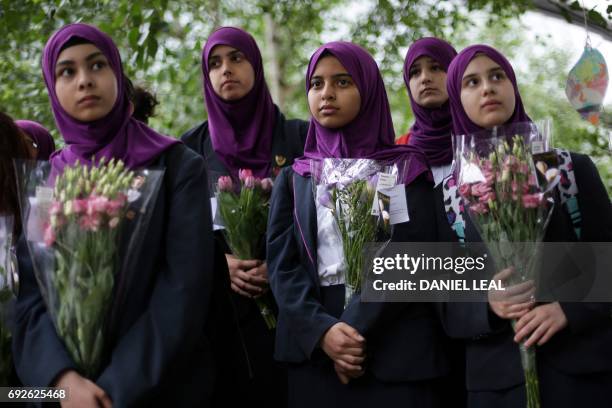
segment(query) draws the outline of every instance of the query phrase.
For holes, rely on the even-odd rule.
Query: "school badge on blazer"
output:
[[[275,155],[275,161],[277,165],[277,166],[281,167],[285,165],[287,161],[286,157],[281,155]]]

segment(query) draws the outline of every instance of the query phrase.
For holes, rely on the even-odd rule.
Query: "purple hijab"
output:
[[[208,114],[208,123],[213,149],[230,172],[236,176],[240,168],[251,169],[257,177],[266,177],[270,175],[272,142],[277,113],[265,80],[261,54],[253,37],[243,30],[233,27],[222,27],[212,33],[205,44],[202,55],[202,66],[205,102]],[[253,89],[240,100],[228,102],[224,100],[215,93],[209,76],[208,62],[211,51],[216,45],[226,45],[241,51],[254,69],[255,79]]]
[[[124,161],[127,167],[134,168],[150,165],[169,147],[180,142],[175,139],[159,134],[147,126],[131,117],[131,108],[126,89],[127,80],[123,72],[119,51],[110,37],[95,27],[87,24],[76,23],[65,26],[52,35],[45,46],[42,61],[43,74],[57,126],[67,146],[51,155],[51,161],[55,172],[61,172],[65,166],[73,164],[78,160],[82,163],[91,163],[93,158],[99,159],[103,157],[120,159]],[[117,99],[111,111],[103,118],[90,122],[81,122],[70,116],[61,106],[55,91],[55,66],[63,46],[73,37],[81,38],[95,45],[107,58],[117,80],[118,90]]]
[[[49,131],[40,124],[34,121],[26,120],[16,120],[15,123],[19,128],[30,136],[37,146],[37,160],[48,160],[51,155],[55,150],[55,146],[54,141]]]
[[[395,145],[393,126],[387,96],[382,78],[376,62],[369,53],[359,46],[348,42],[330,42],[320,47],[310,59],[306,77],[306,92],[308,93],[311,78],[321,57],[330,54],[337,58],[353,78],[361,96],[361,106],[357,117],[343,128],[331,129],[322,126],[315,119],[311,117],[305,148],[304,155],[293,164],[294,171],[303,176],[310,176],[310,159],[337,158],[361,158],[385,161],[391,163],[406,160],[408,166],[404,183],[408,184],[421,174],[429,170],[425,155],[417,147],[402,145]]]
[[[415,122],[411,128],[411,133],[409,143],[421,149],[428,158],[430,165],[445,165],[451,163],[453,154],[451,134],[452,126],[452,119],[448,100],[439,108],[426,108],[419,105],[414,100],[410,90],[409,81],[410,68],[417,59],[424,56],[429,57],[436,61],[447,71],[452,60],[457,54],[456,50],[446,41],[432,37],[427,37],[415,41],[408,50],[405,61],[403,72],[404,79],[410,99],[412,110],[415,116]]]
[[[461,103],[461,84],[463,76],[467,67],[473,58],[478,54],[483,54],[487,56],[502,68],[510,80],[513,86],[516,100],[514,113],[505,124],[520,122],[530,122],[531,120],[526,113],[520,96],[514,71],[508,60],[498,51],[492,47],[480,44],[468,47],[461,51],[453,61],[449,67],[447,81],[447,88],[453,121],[453,134],[458,135],[473,133],[484,129],[470,120]]]

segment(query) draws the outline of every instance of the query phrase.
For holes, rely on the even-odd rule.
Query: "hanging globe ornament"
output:
[[[585,48],[580,58],[570,71],[568,77],[566,85],[566,94],[573,107],[581,114],[582,118],[588,121],[594,125],[598,125],[603,101],[606,93],[609,80],[607,65],[603,55],[596,49],[591,46],[586,17],[586,11],[584,11],[585,17],[585,29],[587,32]]]

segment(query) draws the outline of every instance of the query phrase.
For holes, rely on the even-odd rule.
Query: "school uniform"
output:
[[[231,404],[258,403],[274,407],[285,407],[287,398],[286,389],[286,368],[273,359],[275,329],[268,328],[255,301],[236,293],[231,289],[226,260],[221,267],[216,268],[213,298],[213,312],[212,316],[215,333],[213,344],[216,377],[215,390],[215,405],[220,406]],[[308,123],[300,120],[286,120],[283,114],[276,107],[276,118],[270,154],[270,161],[273,174],[285,166],[290,166],[296,157],[303,155],[304,138],[308,127]],[[215,184],[219,177],[231,174],[213,149],[208,120],[181,136],[184,143],[204,158],[208,168],[210,197],[215,197]],[[215,231],[216,246],[223,252],[229,254],[231,250],[225,240],[222,231]]]
[[[560,305],[568,321],[567,327],[559,331],[544,345],[536,347],[536,357],[542,407],[573,407],[586,404],[590,407],[609,407],[609,391],[612,386],[612,351],[609,346],[612,342],[612,319],[609,303],[566,302],[560,301]],[[448,307],[446,327],[450,335],[466,339],[466,370],[469,407],[517,407],[526,405],[524,379],[518,344],[513,341],[514,333],[508,320],[499,319],[489,308],[487,302],[454,304]],[[612,242],[612,212],[608,195],[590,158],[586,155],[571,153],[579,193],[577,197],[582,217],[582,242]],[[555,207],[543,241],[549,242],[572,242],[578,240],[569,215],[556,196]],[[579,275],[590,271],[579,271],[571,258],[558,263],[565,266],[554,271],[554,281],[560,283],[574,279]],[[480,241],[480,238],[466,215],[465,241]],[[440,232],[451,240],[454,233],[447,224],[439,223],[446,231]],[[437,206],[439,222],[446,217],[443,207]]]
[[[214,268],[219,259],[215,258],[207,186],[202,182],[207,176],[204,161],[184,145],[176,144],[162,153],[150,167],[166,168],[141,249],[128,255],[135,258],[134,268],[115,275],[114,294],[105,329],[105,356],[101,370],[92,380],[110,396],[114,407],[143,406],[200,406],[208,404],[211,398],[213,379],[210,340],[211,329],[207,324]],[[25,242],[22,238],[18,250],[20,273],[20,289],[15,308],[15,330],[13,334],[13,353],[18,374],[25,386],[44,387],[52,385],[63,372],[76,367],[58,335],[40,292]],[[133,226],[126,220],[126,237]]]
[[[361,302],[357,295],[344,309],[344,284],[321,286],[317,265],[317,219],[311,178],[298,175],[291,169],[284,169],[278,177],[272,197],[268,231],[267,257],[271,287],[277,300],[279,311],[276,339],[275,359],[289,364],[289,407],[315,406],[320,407],[345,406],[370,407],[375,405],[432,407],[439,406],[441,393],[438,385],[449,370],[441,327],[433,304],[407,303]],[[320,341],[330,326],[342,321],[353,327],[366,338],[367,356],[364,376],[345,385],[341,384],[334,371],[332,361],[320,348]],[[431,241],[436,239],[431,183],[421,176],[406,187],[406,192],[410,222],[394,225],[393,241]]]

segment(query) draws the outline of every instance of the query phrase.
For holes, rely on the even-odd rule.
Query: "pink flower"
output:
[[[53,245],[56,239],[55,231],[51,225],[49,225],[45,228],[43,240],[44,239],[45,246],[49,247]]]
[[[103,196],[91,196],[87,202],[87,215],[91,216],[95,213],[105,213],[109,202],[108,198]]]
[[[119,223],[119,218],[117,217],[115,217],[111,219],[108,224],[111,229],[113,229],[117,227]]]
[[[264,192],[269,192],[272,190],[273,186],[273,181],[269,178],[263,178],[265,179],[261,180],[261,187]]]
[[[247,177],[253,177],[253,175],[252,170],[248,169],[240,169],[239,172],[239,179],[244,182],[245,181]]]
[[[124,202],[122,199],[118,198],[114,200],[110,200],[107,205],[107,213],[109,217],[114,217],[118,216],[120,211],[123,207],[124,206]]]
[[[243,182],[244,182],[244,187],[248,189],[252,189],[255,188],[256,184],[256,180],[252,175],[246,177]]]
[[[459,186],[459,194],[463,197],[467,198],[469,197],[471,192],[471,188],[470,184],[464,183]]]
[[[93,214],[95,215],[85,215],[80,218],[79,223],[82,229],[86,230],[87,231],[97,231],[100,225],[100,218],[98,214]]]
[[[526,163],[520,163],[518,169],[520,173],[525,174],[529,173],[530,169],[528,164]]]
[[[542,194],[525,194],[527,195],[523,195],[522,200],[524,208],[536,208],[541,204],[542,200]]]
[[[58,201],[53,201],[53,202],[49,210],[49,214],[52,215],[58,215],[62,213],[63,208],[62,204]]]
[[[478,197],[482,196],[487,193],[491,191],[491,186],[488,185],[484,182],[479,182],[481,183],[476,183],[472,185],[471,192],[472,195]]]
[[[538,184],[536,176],[534,174],[530,174],[528,178],[528,182],[527,182],[529,186],[533,186],[538,187]]]
[[[218,187],[220,191],[225,192],[231,192],[233,189],[233,182],[230,176],[221,176],[218,180]]]
[[[495,180],[495,172],[491,170],[484,170],[485,182],[487,185],[491,186],[494,184]]]
[[[77,199],[76,199],[72,201],[72,209],[74,213],[78,215],[87,211],[87,200]]]
[[[489,200],[494,201],[495,201],[496,197],[495,193],[493,191],[489,191],[491,192],[486,193],[482,196],[479,199],[480,202],[485,204],[489,202]]]
[[[481,202],[478,202],[478,203],[470,205],[470,210],[478,214],[486,214],[488,211],[488,206],[485,204]]]

